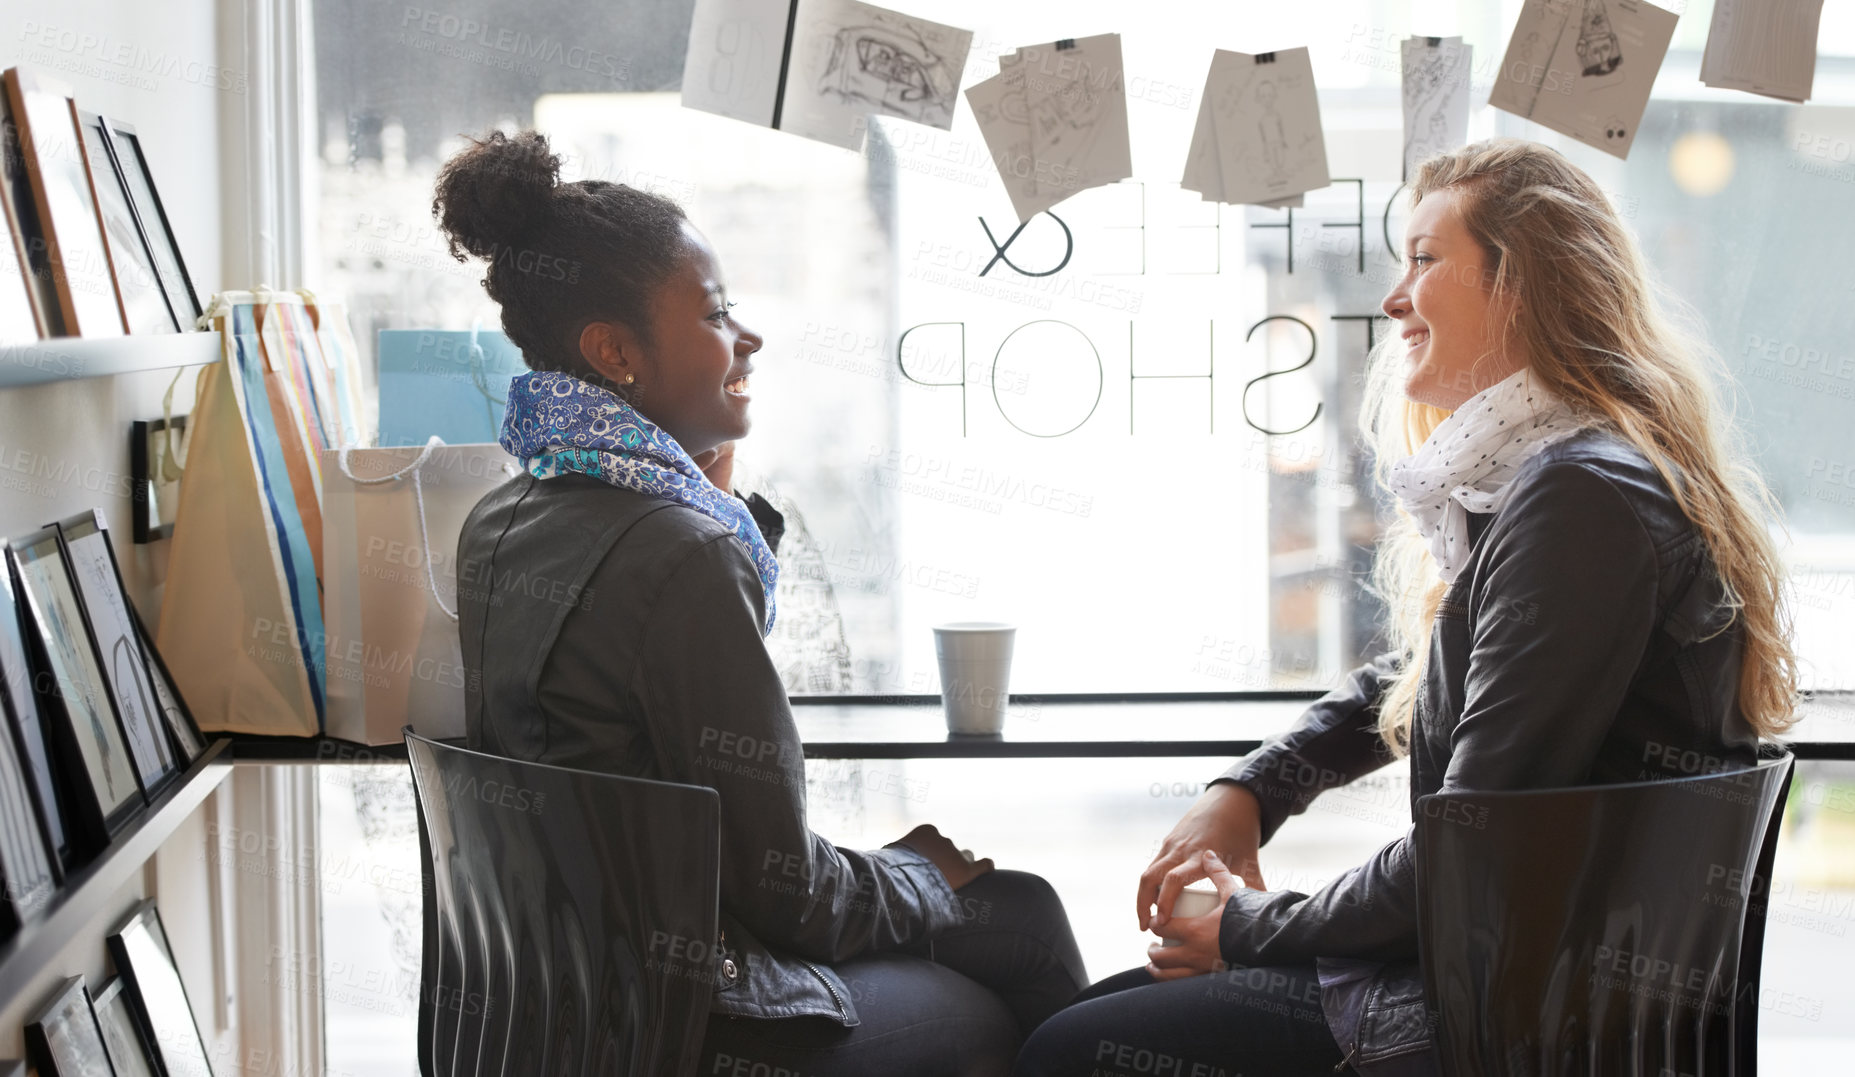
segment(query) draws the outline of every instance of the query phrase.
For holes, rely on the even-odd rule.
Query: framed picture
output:
[[[132,539],[137,544],[146,544],[172,537],[173,515],[177,507],[178,489],[187,443],[187,416],[180,415],[160,419],[131,421],[130,470],[132,486]]]
[[[65,88],[15,66],[1,76],[16,125],[65,334],[86,337],[123,336],[125,322],[110,275],[107,249],[79,138],[74,104]]]
[[[125,185],[149,243],[157,274],[170,305],[183,330],[192,329],[203,312],[185,265],[177,239],[159,196],[142,142],[134,127],[119,120],[106,119],[112,145]]]
[[[205,1047],[177,969],[154,901],[144,901],[108,939],[109,951],[119,973],[125,978],[159,1071],[172,1077],[212,1074]]]
[[[57,886],[57,865],[40,823],[27,774],[11,734],[12,722],[8,713],[7,730],[0,730],[0,882],[4,888],[4,899],[0,899],[0,938],[34,918],[49,901]],[[10,704],[0,692],[0,706],[10,710]]]
[[[0,696],[4,696],[4,708],[0,710],[8,725],[8,739],[15,747],[27,780],[27,791],[36,808],[37,819],[53,858],[54,870],[60,877],[73,852],[66,832],[62,786],[53,765],[52,740],[44,722],[34,686],[34,672],[28,656],[24,609],[19,603],[8,543],[0,538]]]
[[[184,766],[190,764],[204,753],[207,743],[179,692],[155,644],[152,634],[131,604],[130,610],[149,661],[149,671],[157,702],[166,725],[179,751]]]
[[[41,333],[33,307],[31,293],[33,283],[27,247],[21,242],[23,233],[14,222],[14,209],[5,181],[0,181],[0,346],[15,345],[37,340]],[[10,160],[4,170],[9,174],[13,171]],[[12,144],[9,137],[5,143],[9,152]]]
[[[106,1048],[81,977],[75,977],[66,981],[50,1003],[27,1027],[27,1048],[39,1077],[108,1077],[112,1072]]]
[[[36,211],[32,198],[23,149],[6,93],[0,88],[0,224],[7,226],[8,238],[0,254],[0,274],[4,274],[15,261],[23,275],[21,283],[27,293],[30,332],[14,323],[19,313],[5,294],[0,296],[0,343],[13,343],[60,334],[62,325],[48,267],[44,262]]]
[[[177,761],[158,709],[145,655],[101,512],[92,510],[60,522],[58,527],[84,612],[91,627],[106,680],[144,790],[151,796],[178,772]]]
[[[157,1077],[152,1058],[125,990],[125,979],[119,975],[93,997],[92,1009],[116,1077]]]
[[[130,334],[178,332],[180,327],[158,278],[151,251],[115,158],[107,123],[98,115],[78,108],[76,116],[91,193],[98,208],[117,297]]]
[[[15,234],[5,213],[0,213],[0,230],[7,234],[0,238],[0,347],[29,343],[38,340],[38,329],[30,298],[30,273],[23,252],[16,249],[9,239]]]
[[[24,608],[29,612],[43,677],[36,679],[42,711],[48,712],[56,754],[61,756],[74,793],[72,799],[93,846],[102,846],[144,801],[134,762],[114,709],[97,654],[55,526],[14,540],[10,552]]]

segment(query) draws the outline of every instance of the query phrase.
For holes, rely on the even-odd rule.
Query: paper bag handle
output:
[[[343,445],[338,452],[338,462],[341,472],[350,480],[359,485],[381,485],[396,481],[410,473],[418,515],[420,540],[432,596],[439,609],[452,621],[458,621],[457,611],[445,605],[437,586],[429,542],[427,521],[419,470],[436,449],[446,444],[438,435],[432,435],[418,454],[406,467],[392,473],[374,478],[362,478],[355,475],[350,464],[351,445]]]

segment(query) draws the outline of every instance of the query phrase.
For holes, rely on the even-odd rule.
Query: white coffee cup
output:
[[[1217,909],[1221,903],[1216,890],[1192,886],[1188,886],[1180,891],[1173,904],[1171,920],[1200,917],[1208,914]],[[1181,945],[1180,940],[1162,937],[1162,947],[1171,947]]]
[[[1016,626],[997,622],[955,622],[934,627],[942,690],[943,707],[949,732],[960,734],[998,734],[1002,731],[1009,701],[1009,676]]]

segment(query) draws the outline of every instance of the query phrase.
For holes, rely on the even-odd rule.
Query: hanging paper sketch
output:
[[[1490,104],[1622,158],[1626,158],[1675,27],[1677,15],[1641,0],[1526,0],[1490,98]]]
[[[1716,0],[1700,71],[1701,80],[1708,86],[1742,90],[1800,103],[1808,100],[1812,94],[1822,0]]]
[[[855,150],[861,148],[870,115],[886,115],[950,130],[960,81],[971,42],[971,32],[851,0],[698,0],[693,14],[684,75],[682,104]]]
[[[853,149],[860,148],[870,115],[887,115],[949,130],[972,33],[851,0],[803,0],[800,5],[779,129]]]
[[[1126,94],[1120,35],[1110,34],[1022,48],[1023,86],[1034,160],[1045,167],[1040,183],[1070,188],[1065,194],[1130,178],[1132,173]]]
[[[1026,47],[1000,57],[1000,74],[968,89],[966,96],[1021,222],[1080,191],[1129,178],[1133,174],[1120,35],[1110,34]]]
[[[1181,188],[1199,193],[1202,200],[1216,202],[1231,201],[1224,196],[1224,185],[1212,105],[1208,94],[1200,93],[1200,104],[1181,182]],[[1207,88],[1223,81],[1218,73],[1228,56],[1234,57],[1239,54],[1215,54],[1206,82]],[[1291,197],[1259,203],[1266,208],[1301,208],[1305,196],[1298,194]]]
[[[1032,154],[1031,131],[1023,87],[1024,69],[1017,53],[1000,56],[1000,74],[967,89],[966,97],[1020,222],[1054,205],[1062,196],[1055,184],[1045,195],[1040,195]]]
[[[1402,179],[1411,180],[1422,160],[1465,144],[1467,135],[1472,47],[1464,44],[1460,37],[1434,37],[1412,36],[1401,44],[1404,138]]]
[[[681,101],[682,105],[762,126],[775,126],[775,107],[783,69],[790,9],[787,0],[698,0],[694,7],[683,78]]]
[[[1208,71],[1199,114],[1181,185],[1212,201],[1259,204],[1279,208],[1299,205],[1301,194],[1329,186],[1330,178],[1310,58],[1305,47],[1254,55],[1217,49]]]

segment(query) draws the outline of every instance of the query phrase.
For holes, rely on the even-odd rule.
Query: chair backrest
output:
[[[425,891],[425,934],[419,1026],[421,1072],[428,1077],[524,1075],[688,1075],[697,1061],[717,969],[719,798],[713,789],[615,776],[502,758],[423,738],[407,730],[406,741],[419,804],[421,843],[432,874]]]
[[[1550,790],[1435,794],[1418,800],[1416,854],[1421,954],[1439,1061],[1444,1075],[1755,1074],[1759,970],[1771,865],[1793,762],[1788,754],[1745,769],[1671,780]]]

